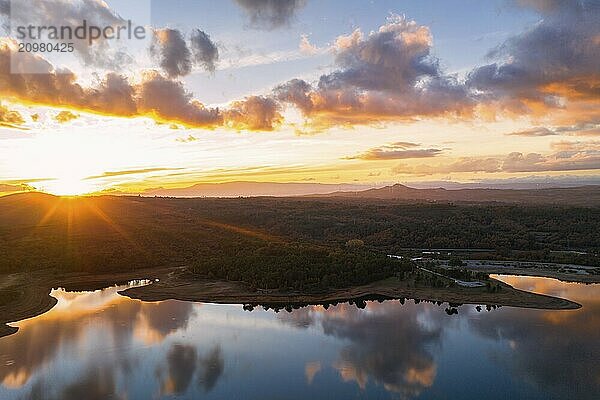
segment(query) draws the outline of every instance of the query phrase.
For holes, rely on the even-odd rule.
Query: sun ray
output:
[[[95,215],[98,217],[130,244],[138,251],[146,255],[148,254],[147,250],[133,239],[130,234],[126,231],[117,223],[111,218],[97,205],[95,200],[91,199],[82,198],[77,200],[84,201],[85,206]]]

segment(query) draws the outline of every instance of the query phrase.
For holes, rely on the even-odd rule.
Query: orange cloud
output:
[[[22,116],[18,111],[10,110],[6,107],[5,107],[0,104],[0,127],[6,127],[17,128],[25,122]]]
[[[0,43],[0,95],[28,104],[46,105],[93,113],[123,117],[142,116],[150,117],[160,122],[177,123],[187,127],[212,129],[224,126],[239,130],[271,130],[282,122],[282,118],[278,111],[278,107],[274,100],[268,98],[253,96],[233,103],[230,109],[209,108],[191,96],[193,95],[186,91],[181,82],[166,78],[156,71],[149,71],[143,74],[141,82],[132,85],[125,77],[115,73],[108,73],[97,87],[83,87],[77,81],[75,74],[69,71],[56,71],[53,66],[41,57],[26,54],[20,59],[26,62],[39,64],[36,70],[48,71],[42,74],[29,74],[11,73],[10,57],[14,49],[14,42],[5,40]]]
[[[261,96],[250,96],[244,100],[232,103],[229,109],[224,111],[225,125],[236,130],[259,130],[268,131],[272,130],[283,122],[283,118],[279,111],[279,105],[274,99]]]
[[[344,157],[343,159],[382,160],[406,159],[435,157],[441,154],[443,150],[434,148],[420,149],[416,149],[413,147],[419,147],[420,145],[408,142],[396,142],[380,147],[370,149],[363,153],[353,156]]]
[[[75,114],[70,111],[65,110],[58,113],[54,118],[54,119],[60,123],[65,123],[78,118],[80,117],[76,114]]]
[[[431,54],[432,38],[428,28],[400,16],[392,16],[376,31],[366,36],[358,29],[349,35],[337,37],[333,47],[337,69],[330,73],[321,76],[317,85],[296,78],[276,87],[274,93],[278,100],[297,108],[310,120],[310,124],[318,129],[336,125],[368,124],[389,121],[412,121],[422,117],[468,115],[472,113],[473,103],[466,89],[454,76],[444,75],[440,69],[438,60]]]

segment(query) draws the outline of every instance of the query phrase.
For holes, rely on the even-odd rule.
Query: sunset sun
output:
[[[65,176],[44,182],[44,184],[40,186],[40,190],[52,194],[62,196],[76,196],[88,194],[94,192],[96,189],[92,183],[76,176],[72,177]]]

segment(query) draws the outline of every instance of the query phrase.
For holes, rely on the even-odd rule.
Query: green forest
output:
[[[199,215],[218,216],[220,221],[256,228],[299,241],[340,245],[351,239],[360,239],[370,248],[390,254],[403,254],[409,249],[454,249],[477,250],[477,257],[500,260],[514,259],[598,265],[598,253],[600,249],[600,207],[579,207],[497,204],[401,203],[389,200],[333,199],[310,199],[238,198],[234,199],[193,199],[185,200],[190,206],[189,212]],[[462,253],[465,257],[472,253]]]
[[[188,199],[127,197],[60,198],[41,194],[31,193],[0,198],[0,273],[49,269],[61,272],[108,273],[169,266],[187,266],[192,277],[242,281],[261,289],[319,290],[328,287],[343,287],[365,283],[403,273],[412,269],[411,262],[388,258],[387,254],[411,253],[411,249],[434,248],[479,249],[478,257],[532,259],[598,265],[597,253],[600,248],[600,208],[510,205],[498,204],[474,205],[425,203],[411,204],[377,200],[282,198]],[[454,251],[462,257],[473,254]],[[582,254],[565,252],[578,249]]]

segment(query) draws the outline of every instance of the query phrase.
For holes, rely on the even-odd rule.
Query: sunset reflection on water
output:
[[[327,309],[320,306],[305,307],[291,313],[256,310],[248,313],[239,306],[169,301],[152,303],[129,299],[118,294],[123,287],[112,287],[100,291],[75,293],[56,290],[51,294],[59,300],[57,306],[43,315],[13,325],[20,328],[16,334],[0,339],[0,399],[86,399],[189,398],[259,398],[272,397],[288,399],[319,398],[435,398],[443,394],[451,398],[503,398],[510,396],[533,398],[592,398],[600,389],[598,358],[600,351],[600,286],[562,283],[551,279],[502,276],[502,280],[516,287],[567,298],[584,304],[580,310],[554,311],[509,308],[478,312],[470,305],[460,306],[458,315],[448,316],[443,306],[409,301],[403,306],[397,301],[369,302],[363,311],[346,303]],[[465,375],[474,386],[462,384]]]

